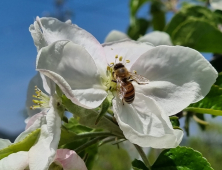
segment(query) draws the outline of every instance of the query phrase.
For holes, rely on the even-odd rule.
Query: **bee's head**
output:
[[[125,66],[121,63],[118,63],[114,65],[114,70],[116,70],[122,67],[123,67]]]

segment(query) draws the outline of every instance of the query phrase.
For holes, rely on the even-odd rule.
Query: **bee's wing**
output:
[[[118,78],[116,79],[117,83],[117,94],[121,100],[123,99],[127,91],[127,89],[123,86],[123,82]]]
[[[130,79],[134,80],[135,81],[139,84],[148,84],[149,82],[150,81],[146,78],[140,75],[130,72],[129,75],[130,73]]]

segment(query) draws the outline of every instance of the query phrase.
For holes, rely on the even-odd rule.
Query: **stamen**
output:
[[[123,57],[121,55],[119,58],[119,61],[122,61]]]
[[[134,74],[137,74],[137,71],[133,70]]]
[[[107,66],[107,71],[110,71],[110,66]]]
[[[115,63],[116,65],[116,60],[118,57],[118,55],[116,55],[115,58]]]
[[[35,93],[37,94],[32,96],[32,97],[37,99],[39,100],[32,100],[36,105],[31,106],[30,109],[34,109],[42,107],[45,108],[49,107],[50,97],[44,93],[36,86],[35,87]]]
[[[126,63],[130,63],[130,60],[126,60]]]
[[[111,64],[110,62],[110,65],[114,65],[113,61]]]
[[[36,98],[40,99],[39,98],[38,94],[37,96],[33,95],[32,97]]]

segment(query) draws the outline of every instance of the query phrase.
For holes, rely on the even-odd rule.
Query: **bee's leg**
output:
[[[124,101],[123,100],[125,99],[122,99],[122,102],[124,106]]]
[[[113,80],[111,81],[117,83],[117,81],[115,80]]]
[[[142,85],[149,84],[147,83],[141,83],[134,79],[130,81],[135,81],[137,84]]]

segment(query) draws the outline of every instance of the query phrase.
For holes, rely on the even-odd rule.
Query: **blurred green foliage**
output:
[[[98,153],[95,159],[94,164],[91,170],[130,170],[131,168],[131,161],[129,156],[126,150],[117,147],[117,145],[105,144],[107,145],[103,145],[98,149]]]
[[[195,136],[188,138],[188,142],[187,140],[186,145],[187,145],[198,151],[202,153],[205,158],[210,162],[212,167],[216,170],[220,170],[221,168],[222,148],[221,150],[222,142],[222,125],[218,123],[216,123],[210,122],[210,125],[206,127],[206,131],[204,132],[200,132]]]

